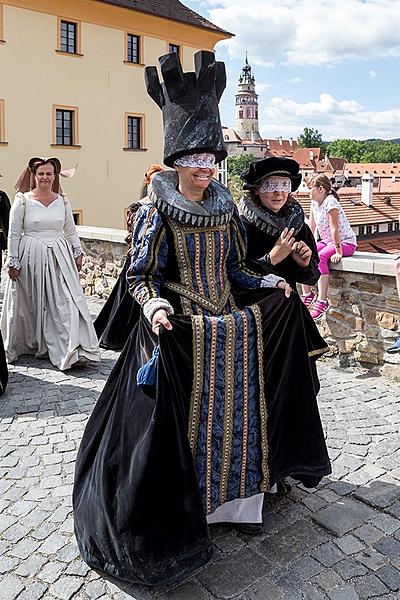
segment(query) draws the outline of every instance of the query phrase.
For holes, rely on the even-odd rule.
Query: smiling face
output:
[[[204,192],[208,187],[212,181],[215,170],[214,168],[183,167],[182,167],[177,165],[175,167],[178,174],[179,182],[179,189],[186,198],[190,200],[202,200]]]

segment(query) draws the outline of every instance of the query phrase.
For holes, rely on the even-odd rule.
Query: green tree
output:
[[[337,157],[344,158],[349,162],[357,163],[394,162],[400,162],[400,145],[390,141],[378,140],[368,140],[364,141],[349,139],[338,139],[328,145],[327,150],[327,154],[332,157]]]
[[[300,147],[305,148],[320,148],[322,145],[322,135],[316,129],[305,127],[302,134],[298,138],[298,143]]]
[[[338,139],[328,144],[327,151],[328,156],[346,159],[349,162],[361,162],[361,157],[364,151],[364,143],[357,140],[349,139]]]
[[[245,171],[246,171],[249,165],[253,161],[257,159],[251,154],[244,153],[238,156],[229,156],[227,160],[227,164],[228,176],[238,175],[239,176]]]

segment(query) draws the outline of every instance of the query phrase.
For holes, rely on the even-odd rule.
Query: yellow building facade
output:
[[[137,198],[144,173],[150,163],[162,161],[163,144],[161,111],[148,96],[144,84],[144,65],[158,65],[158,56],[173,49],[179,52],[184,70],[193,70],[193,54],[199,49],[213,50],[216,43],[230,35],[200,18],[197,25],[195,13],[188,11],[178,2],[160,1],[160,5],[177,4],[180,21],[155,14],[158,1],[154,1],[154,13],[142,12],[120,6],[118,1],[92,0],[14,0],[0,1],[0,174],[0,188],[12,196],[17,177],[31,156],[58,156],[65,168],[78,167],[74,178],[61,181],[73,207],[77,223],[94,226],[124,228],[126,207]]]

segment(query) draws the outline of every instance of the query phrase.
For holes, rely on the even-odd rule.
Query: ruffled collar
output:
[[[295,201],[290,202],[285,205],[285,214],[281,215],[268,211],[258,205],[255,201],[251,199],[250,195],[246,194],[240,199],[239,207],[240,212],[246,219],[250,223],[263,232],[274,237],[279,237],[285,227],[294,229],[294,234],[298,233],[304,224],[305,219],[304,212],[300,204]]]
[[[230,192],[221,184],[214,179],[207,188],[208,196],[205,200],[198,202],[187,200],[177,189],[177,174],[173,171],[165,171],[156,174],[153,178],[149,190],[149,197],[158,210],[169,217],[183,224],[188,224],[196,227],[205,226],[215,226],[228,223],[231,219],[234,211],[234,204]]]

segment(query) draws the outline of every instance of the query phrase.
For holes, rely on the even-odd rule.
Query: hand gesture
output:
[[[312,256],[312,252],[311,250],[304,241],[297,241],[299,242],[294,242],[293,247],[293,251],[292,256],[295,262],[301,267],[307,267],[309,264]]]
[[[21,271],[20,269],[17,269],[13,267],[10,267],[8,270],[8,274],[11,280],[15,281],[19,276]]]
[[[155,334],[159,336],[160,327],[163,326],[168,330],[172,330],[172,325],[168,319],[168,315],[165,309],[158,309],[154,314],[152,318],[152,329]]]
[[[336,253],[331,256],[330,260],[333,264],[337,264],[341,260],[343,256],[341,252],[336,251]]]
[[[295,243],[294,233],[294,229],[284,228],[280,236],[272,249],[270,253],[271,264],[275,265],[283,260],[292,253],[293,248],[293,244]]]
[[[284,290],[286,298],[287,296],[287,299],[290,295],[292,291],[292,289],[290,285],[285,281],[281,280],[277,285],[276,287],[277,287]]]

